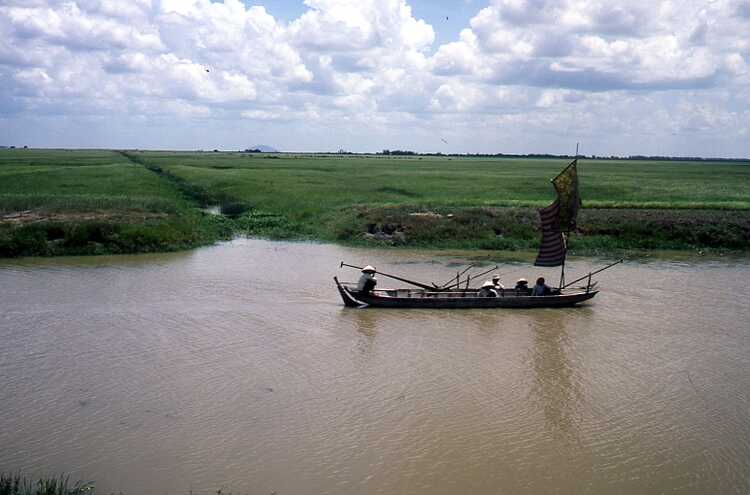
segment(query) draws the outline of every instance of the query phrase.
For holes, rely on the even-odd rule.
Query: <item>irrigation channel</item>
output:
[[[700,261],[629,261],[601,275],[601,293],[589,304],[576,308],[537,310],[365,310],[343,308],[331,277],[354,280],[358,272],[339,270],[340,260],[371,265],[420,280],[447,281],[466,260],[424,252],[360,250],[322,244],[238,240],[185,253],[108,257],[0,260],[0,468],[10,472],[71,474],[71,479],[94,480],[97,493],[154,494],[223,493],[295,494],[748,493],[750,479],[750,259]],[[500,270],[531,279],[541,274],[555,281],[555,271],[505,263]],[[570,276],[584,273],[611,260],[573,259],[568,266]]]

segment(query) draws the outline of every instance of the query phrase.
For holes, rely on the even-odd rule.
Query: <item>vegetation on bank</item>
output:
[[[565,160],[429,157],[272,155],[252,153],[206,153],[12,150],[0,152],[0,256],[147,252],[189,248],[238,234],[281,239],[316,239],[359,245],[388,245],[502,250],[535,249],[539,242],[537,207],[548,205],[555,195],[549,181],[566,164]],[[634,249],[720,249],[747,250],[750,245],[750,165],[740,163],[613,161],[585,160],[579,166],[584,208],[570,247],[579,253]],[[216,206],[224,216],[203,214],[200,207]]]
[[[33,479],[17,474],[10,474],[0,473],[0,495],[93,495],[94,491],[94,487],[92,483],[78,482],[71,484],[68,476],[62,475],[58,477],[42,477],[37,479]]]
[[[116,153],[107,151],[58,151],[14,150],[0,152],[0,257],[149,252],[185,249],[214,242],[218,239],[231,236],[233,229],[218,218],[203,214],[175,187],[139,165]]]
[[[393,207],[359,207],[339,216],[338,221],[330,226],[338,241],[368,244],[398,245],[419,247],[500,250],[532,250],[537,248],[540,238],[539,217],[535,208],[438,208],[427,211],[403,206]],[[746,250],[750,244],[750,211],[712,210],[587,209],[583,209],[579,217],[579,229],[570,236],[569,245],[573,253],[583,254],[638,249],[713,249]]]
[[[565,165],[566,160],[498,159],[443,157],[390,157],[283,155],[147,152],[142,157],[188,182],[245,203],[250,209],[237,226],[242,233],[275,238],[311,238],[358,245],[395,245],[417,247],[505,250],[535,249],[540,239],[537,208],[548,205],[555,197],[550,181]],[[573,234],[571,249],[581,253],[634,249],[718,249],[747,250],[750,245],[750,164],[682,162],[600,161],[586,160],[578,166],[584,203],[578,231]]]

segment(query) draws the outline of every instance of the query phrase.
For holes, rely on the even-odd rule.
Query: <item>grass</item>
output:
[[[92,483],[88,483],[78,482],[71,485],[68,476],[62,475],[58,477],[43,477],[33,480],[19,474],[12,475],[0,473],[0,495],[89,495],[94,493],[94,487]]]
[[[104,218],[92,218],[83,229],[76,226],[82,222],[58,215],[20,228],[0,224],[0,255],[121,252],[179,249],[209,242],[236,233],[280,239],[314,239],[355,244],[398,245],[479,249],[534,249],[538,244],[537,208],[549,204],[555,196],[550,181],[566,164],[566,160],[438,157],[405,157],[227,153],[6,150],[0,152],[0,215],[29,210],[36,212],[101,212]],[[747,250],[750,242],[750,165],[741,163],[616,161],[584,160],[578,165],[584,206],[572,246],[583,251],[666,248],[675,249],[711,248]],[[197,207],[217,204],[226,216],[206,218]]]
[[[281,159],[236,153],[185,153],[151,152],[141,154],[145,159],[196,185],[261,205],[270,210],[302,216],[357,204],[380,205],[408,203],[422,207],[543,206],[553,199],[553,190],[549,182],[567,162],[562,160],[451,158],[426,157],[400,158],[349,156],[343,158],[282,155]],[[677,162],[599,161],[585,160],[579,166],[582,195],[587,206],[601,207],[711,208],[750,209],[750,164]]]
[[[185,196],[181,190],[144,167],[113,151],[5,150],[0,153],[0,221],[0,252],[0,256],[40,256],[70,254],[134,253],[185,249],[213,242],[231,235],[232,229],[220,220],[203,215],[196,208],[191,198]]]
[[[247,222],[243,232],[275,238],[313,238],[353,244],[402,244],[419,247],[442,247],[480,249],[534,249],[539,243],[537,208],[549,204],[555,196],[549,181],[567,164],[565,160],[418,157],[402,158],[367,156],[250,155],[238,153],[193,153],[141,152],[142,159],[195,186],[255,206],[264,212]],[[658,247],[685,249],[704,247],[747,250],[750,237],[750,165],[733,163],[659,162],[586,160],[580,163],[579,172],[584,205],[579,231],[571,244],[583,252],[633,248],[646,249]],[[404,234],[396,237],[363,235],[369,230],[380,231],[391,225]],[[668,212],[657,218],[651,212]],[[415,215],[430,212],[442,215]]]

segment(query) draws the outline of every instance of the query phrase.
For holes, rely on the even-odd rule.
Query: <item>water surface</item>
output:
[[[743,260],[699,262],[629,262],[601,275],[602,293],[580,308],[533,310],[358,310],[343,308],[330,277],[356,280],[357,271],[337,269],[340,259],[428,281],[447,281],[464,260],[415,252],[354,250],[330,245],[242,240],[185,253],[152,256],[0,260],[0,470],[72,474],[73,479],[95,479],[98,493],[173,494],[229,492],[258,494],[655,493],[747,493],[750,488],[750,288],[750,262]],[[507,284],[519,276],[557,278],[556,270],[504,264]],[[569,278],[611,260],[576,259],[568,267]]]

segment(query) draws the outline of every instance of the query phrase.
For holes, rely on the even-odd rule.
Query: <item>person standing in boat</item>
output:
[[[498,294],[494,287],[493,281],[485,281],[478,292],[478,297],[498,297]]]
[[[537,280],[535,285],[532,291],[532,296],[545,296],[550,295],[552,291],[550,287],[546,285],[544,277],[539,277]]]
[[[370,265],[366,265],[362,270],[362,274],[359,279],[358,283],[357,288],[360,293],[367,294],[371,292],[376,285],[377,281],[375,277],[376,269]]]

